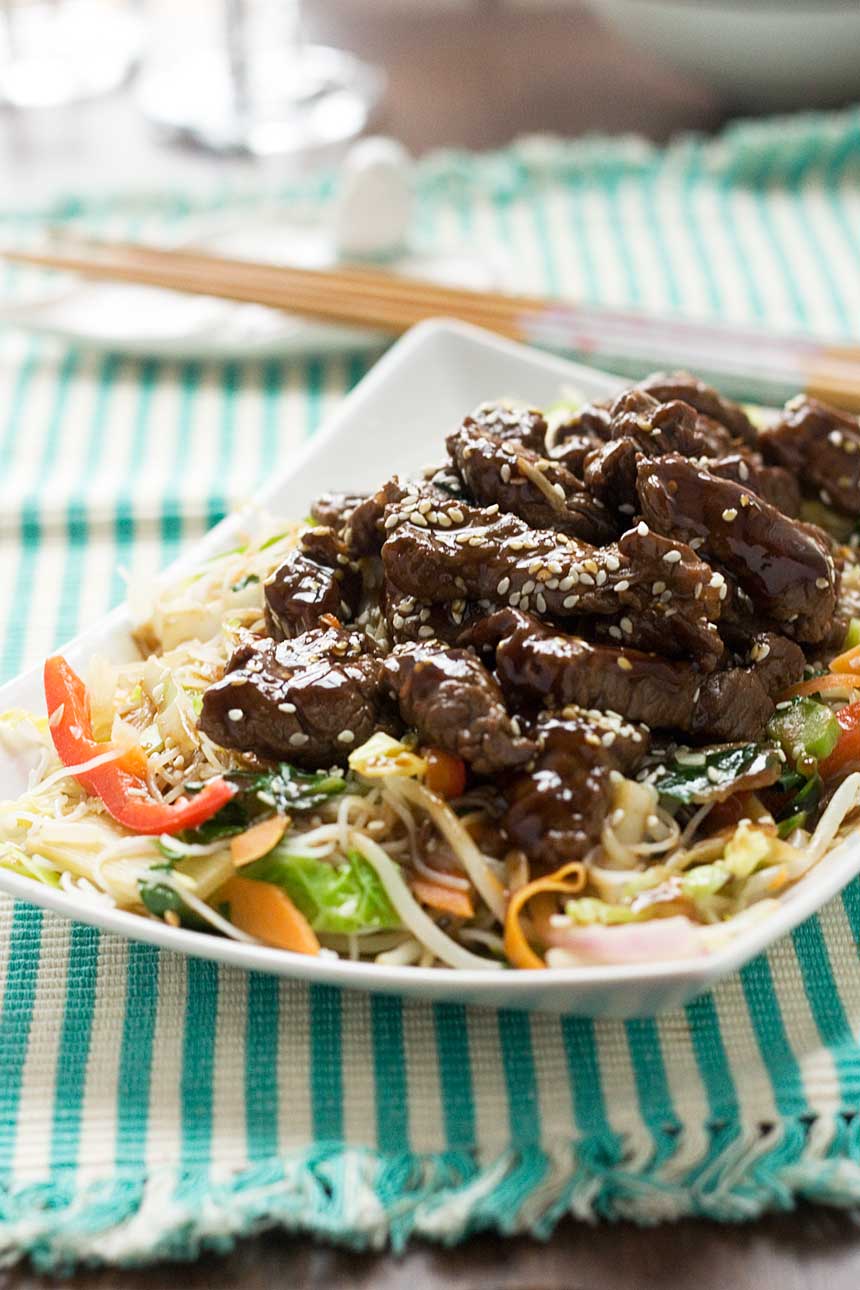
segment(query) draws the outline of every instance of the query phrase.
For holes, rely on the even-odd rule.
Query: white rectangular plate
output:
[[[595,1016],[646,1015],[683,1004],[795,927],[841,889],[860,869],[860,834],[854,834],[791,890],[774,913],[748,928],[719,951],[700,958],[633,965],[490,973],[380,966],[304,956],[169,927],[157,921],[97,905],[0,869],[0,890],[107,931],[201,957],[303,980],[429,1000]],[[461,324],[442,321],[419,325],[392,347],[303,451],[253,502],[279,518],[305,515],[312,497],[330,488],[356,490],[375,486],[394,472],[406,475],[444,456],[444,437],[474,405],[486,399],[508,397],[546,406],[557,400],[563,385],[573,386],[587,398],[605,397],[620,388],[617,378],[522,347]],[[63,652],[80,666],[96,651],[117,659],[135,657],[127,610],[122,607],[70,642]],[[241,511],[222,522],[168,571],[167,578],[195,567],[204,559],[231,546],[248,518]],[[0,688],[0,711],[16,706],[44,712],[40,666]],[[0,798],[15,797],[24,785],[24,767],[0,749]]]

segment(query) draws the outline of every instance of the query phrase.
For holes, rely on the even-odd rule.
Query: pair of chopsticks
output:
[[[439,316],[459,319],[516,340],[580,354],[595,362],[649,370],[656,367],[683,368],[730,383],[735,392],[768,390],[788,394],[802,390],[850,409],[860,410],[860,347],[709,323],[585,306],[533,296],[473,290],[404,277],[372,267],[340,267],[327,271],[260,263],[218,256],[188,248],[168,249],[143,244],[77,240],[67,235],[45,250],[0,249],[0,257],[11,263],[72,272],[90,279],[145,285],[266,306],[326,322],[353,325],[398,335],[420,321]]]

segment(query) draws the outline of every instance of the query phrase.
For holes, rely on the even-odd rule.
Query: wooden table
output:
[[[387,0],[321,0],[308,6],[314,34],[344,45],[386,67],[390,90],[377,124],[419,152],[441,144],[491,148],[529,131],[636,130],[660,139],[679,129],[713,129],[725,112],[706,91],[626,47],[571,4],[553,6],[534,0],[513,11],[491,0],[438,8],[416,0],[404,11]],[[277,1233],[244,1242],[227,1258],[206,1258],[191,1267],[81,1273],[62,1283],[71,1290],[149,1290],[182,1286],[184,1290],[268,1290],[272,1287],[371,1290],[678,1290],[856,1290],[860,1279],[860,1234],[851,1215],[803,1207],[796,1214],[772,1217],[744,1228],[689,1222],[650,1230],[563,1223],[549,1244],[484,1236],[451,1251],[419,1245],[400,1260],[387,1255],[353,1255]],[[217,160],[156,139],[138,117],[131,94],[125,93],[54,118],[0,117],[0,187],[5,199],[35,204],[60,191],[110,186],[209,183],[224,173],[249,171],[248,162]],[[23,1269],[0,1272],[0,1290],[34,1290],[52,1283]],[[179,9],[162,0],[165,13]]]

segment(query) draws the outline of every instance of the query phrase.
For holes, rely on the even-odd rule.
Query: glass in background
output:
[[[0,0],[0,102],[18,108],[52,108],[108,93],[122,84],[132,71],[140,53],[142,34],[140,20],[128,5],[109,0]]]
[[[384,86],[383,74],[344,51],[309,44],[303,36],[300,0],[221,0],[221,38],[214,44],[159,57],[142,72],[138,98],[146,116],[160,126],[217,152],[244,152],[259,156],[309,153],[355,138],[364,128]]]

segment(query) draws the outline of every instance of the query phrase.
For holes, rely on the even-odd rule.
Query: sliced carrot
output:
[[[432,748],[424,753],[427,765],[425,776],[425,784],[428,789],[447,799],[458,797],[463,793],[466,782],[466,767],[462,758],[439,748]]]
[[[505,917],[504,948],[509,961],[516,967],[541,969],[547,967],[546,962],[531,949],[520,922],[520,916],[524,907],[533,897],[546,893],[553,893],[573,896],[578,893],[585,884],[585,868],[581,862],[570,862],[549,875],[535,880],[517,890],[511,897]]]
[[[268,854],[281,840],[290,821],[287,815],[274,815],[257,823],[242,833],[233,837],[230,842],[231,858],[237,868],[248,864]]]
[[[838,655],[830,663],[830,671],[836,673],[845,673],[849,674],[860,673],[860,643]]]
[[[780,702],[794,697],[842,689],[860,688],[860,675],[844,673],[828,673],[799,683],[784,691],[779,697]]]
[[[411,883],[412,892],[420,902],[442,912],[463,919],[471,918],[475,915],[471,893],[466,890],[452,887],[426,879],[416,878]]]
[[[281,888],[269,883],[236,876],[230,879],[217,893],[217,902],[226,901],[229,906],[229,917],[236,927],[270,945],[308,955],[318,955],[320,948],[319,941],[307,920]]]
[[[840,773],[860,760],[860,702],[855,701],[836,712],[835,716],[842,732],[838,743],[829,756],[819,764],[819,773],[826,780]]]

